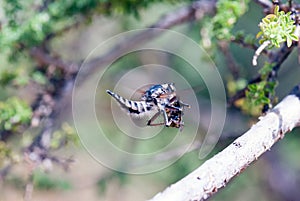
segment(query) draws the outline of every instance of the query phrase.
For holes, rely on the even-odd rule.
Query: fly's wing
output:
[[[188,93],[195,92],[193,93],[197,94],[204,90],[205,88],[204,86],[200,85],[198,86],[193,86],[190,88],[178,89],[177,92],[179,94],[183,95],[183,96],[187,94]]]
[[[138,88],[136,91],[142,94],[143,94],[149,89],[153,86],[157,84],[145,84],[147,85],[143,85],[143,86]]]
[[[199,86],[194,86],[191,88],[181,89],[177,90],[176,102],[178,99],[178,102],[180,106],[182,109],[183,111],[184,109],[185,108],[191,108],[190,104],[183,101],[181,99],[183,96],[183,100],[185,96],[193,92],[196,94],[199,93],[205,89],[205,87],[201,85],[197,85]]]
[[[153,92],[150,92],[153,90],[154,92],[156,88],[162,88],[164,90],[169,90],[169,92],[160,94],[159,97],[154,97],[157,98],[169,98],[169,97],[174,95],[176,90],[172,91],[173,89],[170,88],[166,89],[166,87],[167,83],[163,84],[157,84],[152,83],[154,84],[147,84],[142,86],[137,89],[136,89],[131,98],[137,100],[147,100],[147,96],[148,97],[152,95],[153,97]],[[174,85],[173,83],[172,86]],[[170,85],[169,83],[168,85]]]
[[[135,91],[134,92],[130,98],[130,99],[137,100],[145,100],[144,96],[145,96],[147,90],[156,84],[147,84],[145,85],[144,85],[136,89],[131,88],[133,87],[127,88],[127,89],[131,91]]]
[[[136,90],[133,96],[135,96],[140,100],[146,100],[147,95],[146,93],[151,87],[155,85],[156,84],[148,84],[144,85]]]

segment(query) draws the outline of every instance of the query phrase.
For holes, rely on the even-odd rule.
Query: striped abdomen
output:
[[[114,98],[121,106],[123,108],[128,111],[128,112],[132,114],[136,114],[138,115],[142,113],[148,112],[149,111],[153,108],[153,104],[149,104],[145,102],[147,101],[132,101],[122,97],[117,94],[112,92],[113,91],[107,90],[105,91]]]

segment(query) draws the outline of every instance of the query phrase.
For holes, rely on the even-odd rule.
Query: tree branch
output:
[[[41,48],[35,47],[30,50],[31,57],[32,56],[39,65],[48,65],[46,66],[52,65],[63,70],[64,72],[69,73],[77,73],[79,69],[79,64],[72,63],[70,62],[66,62],[59,58],[52,57],[52,56]]]
[[[283,138],[286,133],[291,131],[295,127],[300,125],[300,84],[294,88],[290,94],[286,97],[273,109],[264,116],[260,116],[260,121],[254,125],[250,129],[221,152],[216,155],[212,158],[208,160],[201,166],[184,178],[171,186],[161,193],[157,194],[151,201],[157,201],[164,200],[173,201],[192,200],[194,201],[205,200],[215,193],[221,188],[225,186],[231,179],[240,173],[261,155],[267,151],[279,140]]]

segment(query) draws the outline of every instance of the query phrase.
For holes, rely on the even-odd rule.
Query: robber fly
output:
[[[111,95],[119,104],[131,114],[137,114],[137,115],[150,113],[148,112],[153,111],[157,111],[154,115],[147,123],[148,126],[153,126],[164,125],[167,127],[173,127],[182,129],[184,124],[182,119],[184,107],[190,107],[189,105],[180,101],[176,95],[176,91],[175,87],[173,83],[165,83],[161,84],[153,85],[147,90],[141,96],[140,100],[136,101],[126,99],[117,94],[107,90],[107,93]],[[163,123],[153,123],[162,113],[164,121]]]

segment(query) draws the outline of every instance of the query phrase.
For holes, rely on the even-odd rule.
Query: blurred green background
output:
[[[58,156],[73,156],[75,161],[67,172],[55,167],[51,172],[36,170],[33,175],[34,183],[33,200],[67,200],[126,200],[131,201],[148,199],[191,172],[207,159],[219,152],[250,127],[257,120],[234,108],[228,108],[225,126],[220,140],[211,154],[205,160],[199,160],[197,149],[184,155],[176,162],[160,171],[143,175],[135,175],[116,172],[97,162],[82,145],[71,145],[55,152]],[[298,190],[300,184],[299,135],[299,129],[295,129],[269,151],[232,181],[210,200],[273,200],[278,201],[300,197]],[[96,97],[96,110],[100,120],[103,114],[108,116],[101,123],[108,133],[107,137],[118,147],[139,152],[147,152],[162,146],[172,138],[176,130],[164,128],[163,135],[150,143],[132,142],[122,135],[118,134],[111,122],[113,121],[109,109],[111,98],[102,89],[111,89],[125,73],[133,67],[151,63],[157,63],[171,66],[187,79],[192,87],[202,89],[195,91],[201,112],[200,127],[196,140],[201,140],[207,127],[206,123],[210,117],[208,108],[210,107],[209,94],[202,80],[194,76],[193,71],[185,71],[186,63],[180,59],[167,55],[149,52],[132,53],[114,63],[103,79],[104,85],[99,86],[99,93]],[[138,18],[131,14],[99,15],[92,15],[88,24],[84,23],[54,39],[50,45],[57,55],[68,61],[79,62],[86,58],[97,45],[115,35],[130,30],[144,28],[154,23],[163,15],[187,4],[183,1],[179,3],[153,3],[146,8],[140,9]],[[12,168],[11,173],[2,181],[0,191],[0,200],[23,200],[24,188],[30,167],[25,163],[19,163]],[[299,65],[297,59],[297,52],[293,52],[291,56],[284,62],[279,74],[279,85],[276,91],[280,101],[299,81]],[[257,75],[258,67],[253,67],[251,63],[253,51],[231,43],[229,49],[239,68],[241,80],[249,80]],[[238,21],[233,30],[242,30],[246,33],[256,34],[259,30],[258,24],[263,16],[262,9],[257,4],[250,2],[248,11]],[[202,22],[195,21],[171,28],[185,35],[201,45],[200,29]],[[228,70],[225,56],[220,52],[216,51],[213,58],[226,87],[232,78]],[[3,100],[13,95],[20,95],[30,102],[30,89],[2,87],[0,97]],[[18,64],[18,71],[22,73],[32,68],[32,64],[27,57],[23,56]],[[7,56],[4,52],[0,57],[0,72],[12,68],[16,65],[7,61]],[[184,135],[189,132],[189,122],[193,121],[194,110],[187,109],[184,119],[186,125]],[[22,150],[17,143],[21,136],[14,136],[9,143],[10,147],[16,145],[16,150]],[[186,98],[186,93],[194,93],[184,89],[184,84],[178,86],[182,101]],[[72,124],[72,113],[68,109],[63,116]],[[81,125],[87,128],[96,129],[89,126],[89,118]],[[86,88],[82,87],[82,100],[83,108]],[[148,80],[156,80],[161,78],[151,78],[156,75],[149,73]],[[183,142],[192,136],[182,136]],[[259,57],[259,63],[263,63],[264,57]],[[125,86],[121,85],[120,90],[127,90]],[[169,76],[171,80],[173,75],[161,75],[161,77]],[[5,18],[0,10],[0,18]],[[182,51],[190,51],[182,47]],[[143,77],[136,77],[141,81]],[[26,141],[26,136],[21,140]],[[124,118],[125,123],[129,120]]]

